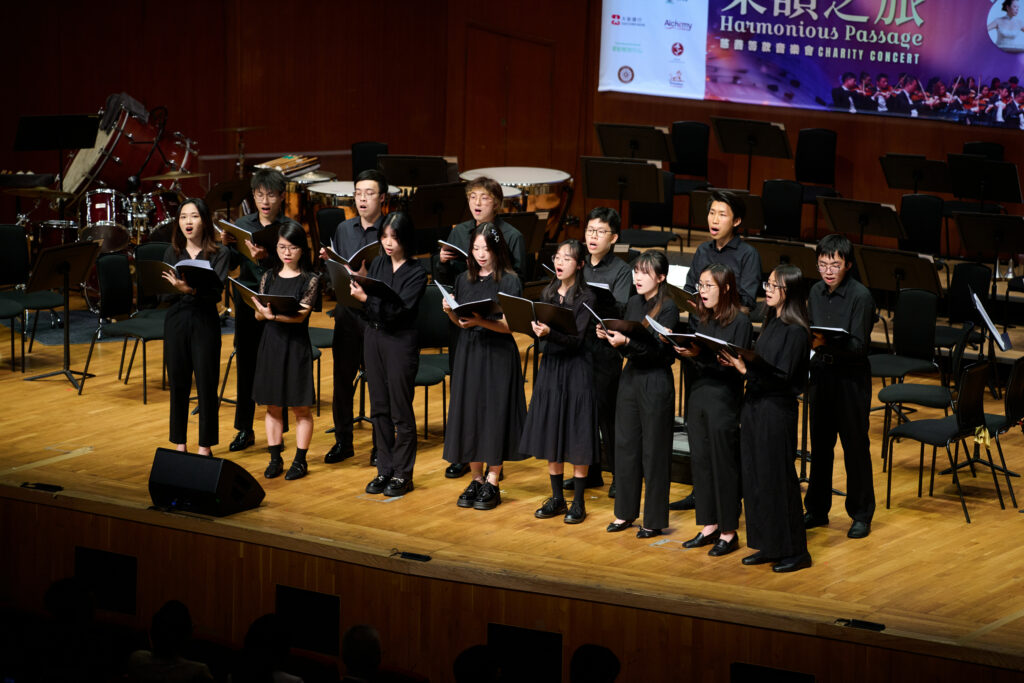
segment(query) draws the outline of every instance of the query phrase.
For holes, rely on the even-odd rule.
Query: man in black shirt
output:
[[[874,319],[874,301],[868,289],[848,275],[852,265],[852,245],[846,237],[832,233],[821,240],[816,248],[818,269],[823,279],[811,288],[808,300],[808,311],[812,327],[839,328],[849,333],[831,332],[815,333],[810,371],[809,403],[812,462],[810,481],[805,498],[806,513],[803,520],[806,528],[827,525],[832,499],[832,480],[835,444],[838,435],[842,445],[847,479],[846,509],[853,521],[847,535],[851,538],[863,538],[869,534],[875,505],[869,435],[869,416],[871,397],[871,376],[867,356]]]
[[[628,298],[633,294],[632,270],[627,263],[612,252],[620,234],[621,220],[617,211],[607,207],[597,207],[590,212],[585,232],[585,239],[590,258],[585,260],[584,275],[587,283],[600,283],[608,286],[613,300],[596,312],[604,318],[622,318]],[[622,367],[622,357],[615,348],[591,335],[584,340],[591,352],[593,361],[594,390],[598,409],[598,424],[604,459],[603,469],[614,473],[615,445],[615,417],[616,399]],[[602,467],[590,467],[586,484],[589,488],[603,486]],[[608,497],[615,498],[615,483],[613,478]],[[598,302],[607,301],[607,297],[599,295]],[[572,480],[565,483],[567,489],[573,485]]]
[[[239,451],[253,445],[255,439],[253,425],[255,406],[252,396],[257,354],[265,323],[256,319],[254,310],[246,304],[238,291],[233,290],[235,325],[236,402],[234,424],[237,433],[229,446],[229,451]],[[241,217],[235,224],[249,231],[269,230],[273,232],[272,244],[277,243],[277,231],[285,224],[300,225],[284,214],[283,206],[286,178],[277,170],[259,170],[253,175],[250,183],[257,212]],[[254,262],[242,256],[229,233],[225,231],[223,241],[231,249],[229,268],[240,268],[238,280],[256,291],[263,273],[272,266],[272,259],[263,246],[249,242],[248,247],[258,261]]]
[[[338,463],[354,455],[353,438],[353,402],[355,391],[354,382],[363,359],[363,341],[366,322],[361,312],[339,304],[335,308],[335,326],[332,345],[334,364],[333,414],[335,443],[324,457],[325,463]],[[355,197],[357,216],[340,223],[330,240],[332,248],[343,258],[349,259],[364,246],[378,242],[380,227],[383,221],[382,203],[388,192],[388,183],[383,173],[373,168],[359,173],[355,183]],[[363,261],[356,272],[366,275],[369,264]],[[321,257],[326,258],[326,251],[321,249]],[[376,459],[371,449],[371,463]]]

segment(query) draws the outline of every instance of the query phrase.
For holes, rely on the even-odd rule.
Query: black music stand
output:
[[[711,116],[712,124],[721,149],[725,153],[742,154],[747,156],[747,178],[746,187],[750,191],[752,160],[753,156],[788,159],[792,157],[790,145],[784,124],[778,123]]]
[[[973,258],[980,261],[991,261],[993,265],[993,274],[991,300],[996,301],[996,285],[1000,255],[1007,254],[1011,263],[1016,254],[1024,252],[1024,216],[986,213],[977,213],[966,212],[953,214],[958,228],[961,242],[968,258]]]
[[[459,182],[435,184],[419,186],[408,202],[407,211],[413,223],[416,235],[416,253],[432,252],[438,238],[446,239],[452,226],[462,221],[468,212],[464,182]]]
[[[580,157],[585,196],[592,199],[614,199],[618,201],[618,212],[622,215],[624,201],[631,201],[655,203],[664,201],[664,190],[660,175],[661,169],[644,161],[620,158],[592,157]]]
[[[906,235],[894,206],[880,203],[832,197],[819,197],[818,200],[833,231],[850,236],[858,236],[860,245],[864,243],[864,236],[869,235],[900,240],[905,239]]]
[[[63,167],[65,151],[95,147],[100,118],[98,114],[81,115],[33,116],[24,116],[19,119],[14,146],[15,151],[57,151],[57,170],[59,181],[58,190],[63,191]],[[64,221],[64,199],[57,202],[59,218]]]
[[[377,159],[379,168],[392,186],[415,187],[426,185],[442,184],[448,182],[447,163],[444,157],[438,156],[403,155],[379,155]]]
[[[814,247],[805,243],[766,239],[753,237],[745,240],[749,245],[753,246],[760,256],[763,272],[770,273],[777,265],[790,264],[799,267],[807,279],[821,278],[817,266],[817,259]]]
[[[898,294],[901,289],[915,288],[925,290],[937,295],[941,295],[941,286],[933,263],[918,253],[858,245],[854,245],[855,259],[863,284],[871,289]]]
[[[673,156],[668,133],[654,126],[606,123],[594,123],[603,155],[607,157],[627,158],[645,160],[672,161]]]
[[[949,168],[945,161],[929,160],[924,155],[886,154],[879,158],[887,184],[890,189],[910,190],[917,195],[922,190],[928,192],[951,193],[952,189]]]
[[[955,196],[978,202],[979,211],[984,211],[985,202],[990,200],[995,202],[1022,203],[1022,197],[1019,178],[1016,164],[1012,162],[994,161],[980,155],[951,154],[947,157],[949,166],[952,191]]]
[[[232,208],[239,205],[252,194],[249,178],[236,178],[231,180],[218,183],[208,191],[205,197],[205,201],[212,211],[222,207],[224,208],[227,220],[232,221]]]
[[[95,375],[70,369],[70,308],[69,303],[70,283],[84,281],[99,252],[100,245],[95,242],[80,242],[72,244],[46,248],[41,251],[26,288],[27,292],[49,290],[61,288],[63,296],[64,325],[63,346],[63,368],[59,370],[27,378],[26,381],[33,381],[63,374],[77,391],[80,386],[74,375],[80,375],[84,379]]]

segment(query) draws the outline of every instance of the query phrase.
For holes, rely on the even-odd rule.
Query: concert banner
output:
[[[605,2],[602,32],[601,90],[808,108],[950,120],[968,124],[1024,128],[1024,93],[1017,80],[1024,72],[1024,0],[678,0],[647,0],[630,2]],[[706,25],[706,40],[703,66],[691,61],[676,70],[665,54],[664,37],[650,27],[663,28],[671,22],[685,22],[693,32]],[[633,39],[621,27],[624,17],[651,33],[649,40]],[[677,70],[688,84],[683,88],[668,87],[665,76]],[[702,66],[705,88],[693,87]],[[692,54],[688,43],[680,56]]]

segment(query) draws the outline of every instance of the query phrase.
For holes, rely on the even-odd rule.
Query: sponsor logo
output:
[[[671,50],[673,55],[677,57],[683,55],[684,51],[684,47],[682,43],[677,42],[672,45]]]
[[[625,16],[618,14],[611,14],[611,24],[615,26],[621,26],[644,27],[645,25],[641,16]]]
[[[633,81],[635,75],[633,69],[629,66],[623,66],[618,70],[617,74],[619,81],[625,84],[629,83]]]
[[[664,22],[664,28],[670,30],[675,30],[692,31],[692,24],[684,22],[672,20],[669,19]]]
[[[669,74],[669,84],[674,87],[682,87],[684,83],[682,72],[678,70]]]
[[[621,16],[617,14],[613,14],[611,17],[611,24],[614,25],[620,25],[621,21]]]

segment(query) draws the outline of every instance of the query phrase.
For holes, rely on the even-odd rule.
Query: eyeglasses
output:
[[[358,190],[353,193],[356,199],[362,198],[371,199],[379,195],[379,192],[374,190],[366,191],[360,191]]]
[[[589,236],[594,236],[603,237],[609,234],[612,231],[600,229],[588,228],[585,230],[585,234]]]
[[[301,247],[299,246],[283,244],[278,244],[276,249],[280,252],[285,253],[290,253],[298,251],[301,251]]]
[[[840,271],[844,267],[845,263],[841,264],[837,263],[828,263],[818,262],[817,267],[818,271],[824,273],[836,273]]]
[[[784,291],[787,287],[780,285],[767,281],[762,283],[762,287],[766,292],[770,292],[774,290],[782,290]]]
[[[576,260],[571,256],[567,256],[553,255],[551,258],[552,263],[556,264],[561,263],[571,263]]]
[[[707,291],[719,286],[715,283],[708,283],[708,284],[697,282],[696,287],[697,291]]]

